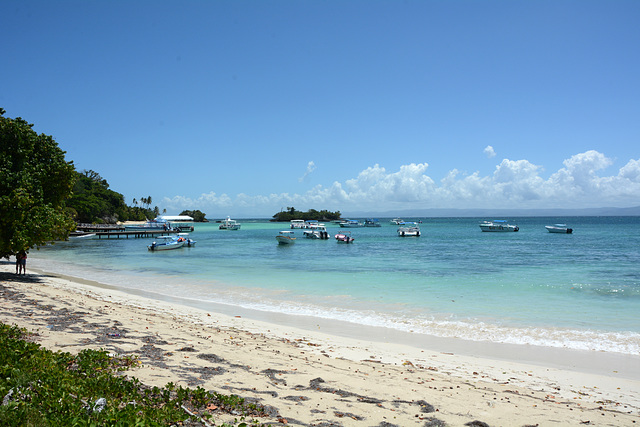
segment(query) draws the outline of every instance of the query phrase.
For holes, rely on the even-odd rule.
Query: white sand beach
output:
[[[296,319],[296,326],[251,319],[239,310],[237,315],[221,314],[128,294],[100,284],[29,270],[27,275],[17,276],[12,262],[2,261],[0,265],[1,321],[6,324],[14,324],[37,333],[37,342],[49,349],[76,352],[86,348],[101,348],[113,353],[139,355],[142,365],[125,373],[149,385],[164,386],[167,382],[242,396],[269,407],[271,416],[261,422],[286,425],[402,426],[444,425],[459,426],[478,421],[490,426],[567,425],[627,426],[640,423],[640,355],[628,356],[598,352],[557,350],[527,346],[482,344],[450,339],[411,339],[388,331],[358,330],[336,332],[345,325],[314,324],[312,319]]]

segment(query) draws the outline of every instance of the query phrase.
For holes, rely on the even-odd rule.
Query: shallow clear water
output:
[[[147,252],[151,239],[73,239],[31,252],[29,262],[35,267],[115,285],[126,291],[150,291],[162,296],[206,303],[221,303],[272,312],[311,316],[447,337],[639,354],[640,348],[640,217],[576,217],[568,218],[525,218],[509,219],[521,227],[518,233],[483,233],[478,226],[480,218],[423,218],[421,237],[397,237],[396,226],[381,218],[382,228],[351,228],[354,244],[338,244],[332,237],[329,241],[305,239],[298,229],[296,245],[279,246],[274,236],[289,225],[258,220],[243,220],[241,231],[218,230],[218,223],[198,224],[191,236],[197,243],[196,247],[163,252]],[[570,235],[548,233],[543,226],[560,222],[566,223],[575,230]],[[341,228],[328,224],[331,237]]]

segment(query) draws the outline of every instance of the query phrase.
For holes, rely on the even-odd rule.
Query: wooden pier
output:
[[[98,236],[99,239],[106,237],[107,239],[114,238],[139,238],[152,237],[160,235],[175,234],[181,231],[175,229],[169,230],[156,229],[150,230],[132,230],[128,231],[124,227],[116,225],[92,224],[79,224],[74,232],[70,233],[70,237]]]

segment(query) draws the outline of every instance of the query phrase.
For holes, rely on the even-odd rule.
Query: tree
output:
[[[85,170],[78,174],[78,178],[74,187],[72,197],[66,202],[67,206],[72,212],[76,221],[82,223],[113,223],[119,220],[127,220],[129,217],[129,210],[124,201],[124,196],[121,194],[109,189],[109,185],[107,181],[100,176],[97,172],[90,170]]]
[[[185,210],[180,213],[180,215],[185,215],[194,218],[194,222],[207,222],[206,218],[206,214],[204,213],[199,210]]]
[[[33,125],[19,117],[14,119],[4,117],[5,110],[0,107],[0,257],[5,257],[30,248],[42,245],[57,239],[65,239],[76,226],[65,210],[65,200],[69,197],[76,179],[76,174],[73,163],[65,161],[65,153],[51,136],[37,133],[32,129]]]

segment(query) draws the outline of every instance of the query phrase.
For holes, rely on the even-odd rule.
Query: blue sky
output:
[[[345,213],[440,208],[568,208],[640,206],[640,2],[636,1],[176,1],[62,1],[6,0],[0,4],[0,34],[3,40],[0,58],[0,105],[9,117],[22,117],[35,125],[35,131],[53,136],[78,170],[94,169],[130,204],[134,198],[152,196],[153,204],[174,214],[184,209],[201,209],[209,218],[270,216],[282,208],[339,210]]]

